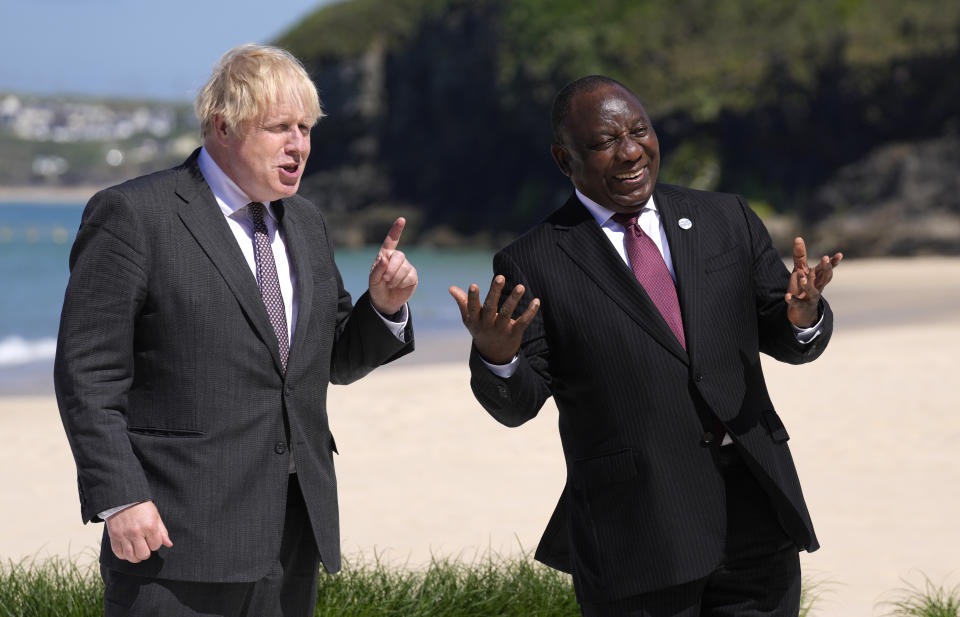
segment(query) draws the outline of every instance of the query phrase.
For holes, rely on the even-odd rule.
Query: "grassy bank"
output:
[[[317,615],[321,617],[486,617],[493,615],[508,617],[572,617],[580,615],[569,577],[524,558],[506,558],[487,556],[473,561],[453,560],[434,560],[425,568],[416,569],[391,566],[377,562],[347,562],[338,576],[320,575]],[[45,561],[0,564],[0,617],[96,617],[102,615],[103,587],[96,565],[78,566],[68,560],[53,559]]]
[[[376,562],[347,562],[340,576],[320,576],[317,617],[576,617],[580,614],[569,577],[536,563],[528,557],[509,558],[486,556],[472,561],[439,559],[420,569],[398,567]],[[65,559],[0,564],[0,617],[96,617],[102,615],[103,588],[96,565],[80,566]],[[910,585],[894,593],[897,598],[878,607],[887,617],[960,617],[960,587],[946,588],[927,581],[923,587]],[[825,583],[805,583],[801,617],[816,617]]]

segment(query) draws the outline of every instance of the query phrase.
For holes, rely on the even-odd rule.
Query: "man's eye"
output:
[[[645,127],[638,127],[632,131],[632,135],[639,137],[645,136],[647,133],[647,128]]]

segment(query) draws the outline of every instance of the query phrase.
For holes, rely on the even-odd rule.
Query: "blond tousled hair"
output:
[[[195,113],[201,124],[201,135],[205,137],[213,132],[214,116],[220,116],[233,130],[246,131],[246,124],[283,101],[296,100],[301,104],[308,115],[318,120],[324,116],[316,88],[300,61],[287,51],[276,47],[253,44],[245,44],[234,48],[225,53],[214,68],[212,75],[197,95],[195,102]]]

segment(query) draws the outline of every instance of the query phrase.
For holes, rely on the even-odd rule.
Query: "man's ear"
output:
[[[567,149],[562,145],[558,143],[553,143],[551,146],[551,155],[559,168],[563,174],[569,177],[572,173],[569,162]]]
[[[216,141],[224,146],[231,130],[231,129],[221,115],[215,114],[213,118],[213,136]]]

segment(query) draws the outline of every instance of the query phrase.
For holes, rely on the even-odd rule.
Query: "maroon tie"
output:
[[[277,338],[282,368],[286,371],[289,351],[289,338],[284,304],[279,283],[276,266],[267,228],[264,219],[264,208],[262,203],[253,202],[247,205],[253,222],[253,238],[257,280],[261,295],[266,308],[271,325]]]
[[[675,284],[658,247],[640,228],[637,223],[639,214],[619,214],[613,215],[613,219],[625,227],[624,243],[629,260],[635,276],[658,309],[666,322],[682,346],[686,349],[682,319]]]

